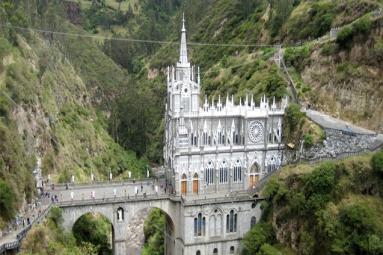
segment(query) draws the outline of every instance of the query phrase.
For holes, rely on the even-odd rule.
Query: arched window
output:
[[[205,170],[205,181],[206,185],[208,185],[213,184],[214,180],[214,178],[213,180],[214,174],[213,163],[210,161],[207,166]]]
[[[237,230],[237,213],[234,213],[234,210],[231,210],[229,214],[227,215],[226,220],[226,232],[236,232]]]
[[[235,248],[236,247],[232,246],[230,248],[230,254],[234,254],[235,250]]]
[[[274,172],[272,171],[276,170],[276,161],[274,157],[271,157],[269,161],[268,162],[267,168],[268,172]]]
[[[251,229],[254,225],[255,227],[256,222],[256,218],[254,215],[251,219],[250,225]]]
[[[242,180],[242,171],[241,164],[239,160],[237,160],[234,166],[234,176],[233,181],[236,182],[241,182]]]
[[[196,255],[201,255],[201,254],[200,250],[197,250]]]
[[[124,209],[120,207],[120,208],[117,209],[117,221],[123,221],[124,219]]]
[[[209,224],[210,225],[209,230],[210,236],[212,236],[212,237],[216,236],[216,218],[213,214],[211,217],[210,215]]]
[[[193,192],[194,194],[198,194],[199,188],[199,178],[197,173],[195,173],[193,177]]]
[[[228,181],[228,167],[226,161],[223,161],[222,165],[220,166],[219,173],[219,182],[222,183],[227,183]]]
[[[218,249],[216,248],[213,249],[213,254],[216,255],[218,254]]]
[[[217,236],[221,236],[222,234],[222,215],[220,214],[219,213],[216,217],[216,234]]]
[[[203,236],[205,235],[206,219],[205,217],[202,217],[202,213],[199,213],[197,217],[195,218],[194,219],[194,235],[197,236]]]

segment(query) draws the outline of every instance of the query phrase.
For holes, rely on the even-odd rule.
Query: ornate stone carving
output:
[[[259,121],[250,121],[248,127],[248,135],[251,142],[255,143],[259,143],[263,138],[263,124]]]

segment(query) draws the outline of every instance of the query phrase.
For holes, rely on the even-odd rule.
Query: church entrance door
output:
[[[259,179],[259,176],[257,175],[250,175],[249,184],[249,188],[252,188],[250,189],[254,188],[257,183]]]
[[[194,194],[198,194],[199,186],[198,174],[197,173],[194,175],[193,182],[193,192]]]
[[[181,192],[182,194],[186,194],[187,192],[187,178],[185,174],[182,175],[181,186]]]
[[[255,186],[257,183],[259,179],[260,170],[259,165],[255,162],[252,166],[250,170],[249,181],[249,187],[250,189],[255,188]]]

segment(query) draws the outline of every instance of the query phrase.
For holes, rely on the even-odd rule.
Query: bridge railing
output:
[[[133,179],[126,180],[122,180],[102,181],[85,182],[79,183],[69,183],[71,182],[65,183],[54,183],[54,189],[57,190],[63,190],[67,188],[72,188],[74,187],[79,189],[84,188],[94,187],[115,186],[120,186],[127,185],[131,186],[143,184],[152,183],[157,180],[160,181],[165,179],[162,178],[144,178],[146,179],[141,179],[131,180]]]
[[[235,192],[229,193],[224,196],[214,197],[209,197],[209,194],[204,195],[202,194],[195,196],[188,196],[172,194],[159,194],[141,195],[137,195],[121,197],[113,197],[103,198],[87,199],[64,201],[62,201],[56,204],[61,207],[82,206],[99,204],[116,203],[136,202],[145,201],[150,201],[163,200],[167,199],[176,202],[180,202],[185,205],[203,204],[223,202],[228,201],[228,202],[235,201],[247,201],[251,197],[248,192],[244,191],[245,192]]]
[[[32,225],[36,223],[37,221],[38,225],[48,214],[52,206],[51,202],[46,209],[34,220],[31,223],[31,224],[20,230],[16,236],[16,239],[13,241],[6,243],[2,244],[0,247],[0,254],[2,254],[8,250],[14,250],[19,248],[21,244],[21,241],[24,239],[28,232],[32,227]]]

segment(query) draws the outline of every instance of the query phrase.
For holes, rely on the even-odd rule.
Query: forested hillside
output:
[[[316,166],[308,165],[297,165],[285,167],[268,182],[262,193],[266,200],[262,202],[263,213],[261,223],[252,228],[243,239],[244,254],[303,254],[312,255],[319,254],[323,255],[330,254],[383,254],[383,161],[383,150],[373,155],[366,155],[336,162],[327,162]]]
[[[13,217],[24,201],[34,197],[34,182],[32,174],[37,159],[41,157],[43,174],[51,174],[56,181],[66,182],[74,174],[77,182],[89,180],[91,171],[99,179],[104,179],[111,171],[116,178],[125,178],[129,169],[136,177],[143,174],[148,164],[162,164],[164,102],[166,90],[164,73],[167,65],[176,63],[178,55],[178,45],[164,42],[178,42],[182,13],[185,12],[188,41],[206,44],[189,44],[189,55],[193,64],[201,66],[202,93],[211,99],[233,93],[236,101],[247,94],[254,94],[258,102],[262,94],[278,99],[290,93],[287,77],[272,60],[276,44],[281,44],[287,67],[293,78],[299,98],[303,103],[377,131],[383,131],[382,91],[383,63],[382,0],[320,0],[316,1],[302,0],[138,0],[2,0],[0,6],[0,226]],[[330,28],[339,27],[337,35],[320,40],[316,39],[329,35]],[[302,243],[308,245],[313,236],[302,235],[309,241]],[[151,235],[151,244],[158,244]],[[148,40],[152,42],[135,41],[130,39]],[[146,246],[149,251],[156,248]]]

